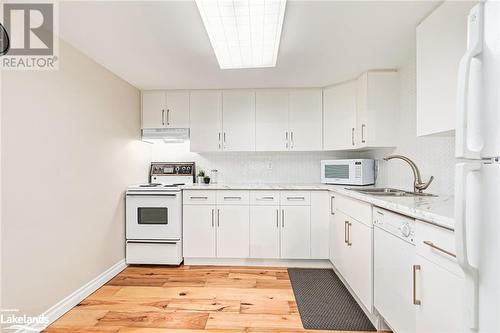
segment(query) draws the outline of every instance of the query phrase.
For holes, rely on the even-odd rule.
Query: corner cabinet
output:
[[[399,74],[395,71],[372,71],[364,73],[356,80],[325,88],[323,92],[323,150],[334,150],[357,149],[377,147],[389,147],[396,146],[397,134],[395,130],[399,113]]]
[[[417,136],[445,133],[452,134],[455,128],[456,91],[457,89],[458,67],[461,57],[465,54],[467,43],[467,19],[469,11],[478,2],[470,1],[445,1],[428,16],[416,29],[416,55],[417,77]]]
[[[185,91],[142,91],[142,129],[161,128],[189,128],[189,113],[190,109],[189,104],[189,92]]]

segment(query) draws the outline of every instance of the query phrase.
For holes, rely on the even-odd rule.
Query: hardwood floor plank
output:
[[[262,314],[243,314],[221,313],[211,313],[205,326],[209,329],[236,329],[259,328],[266,328],[273,329],[277,328],[282,329],[303,329],[300,317],[295,315],[284,315]]]
[[[167,307],[168,310],[179,311],[210,312],[233,312],[240,313],[240,302],[233,300],[221,300],[199,299],[175,299],[170,302]]]
[[[257,284],[257,280],[256,279],[246,278],[208,278],[206,282],[206,287],[218,287],[241,288],[255,288]]]
[[[103,317],[98,320],[96,326],[120,326],[133,327],[156,328],[168,328],[201,329],[205,328],[208,317],[208,313],[196,313],[178,312],[174,313],[170,312],[153,311],[147,312],[120,312],[110,311]]]
[[[242,300],[241,305],[241,313],[246,314],[271,314],[286,315],[290,314],[289,301],[265,300]]]
[[[96,325],[100,319],[104,317],[107,314],[108,310],[89,310],[75,308],[65,314],[54,323],[51,326],[51,328],[73,328],[84,329],[92,327]]]
[[[105,297],[97,298],[95,297],[91,299],[86,299],[76,306],[77,309],[95,310],[120,311],[159,311],[166,310],[170,300],[158,299],[133,299],[110,297]]]

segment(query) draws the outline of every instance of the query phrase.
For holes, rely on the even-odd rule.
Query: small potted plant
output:
[[[198,183],[201,184],[204,182],[205,174],[205,172],[204,171],[200,169],[198,172]]]
[[[209,176],[205,176],[203,179],[203,180],[205,184],[209,184],[210,182],[210,177]]]

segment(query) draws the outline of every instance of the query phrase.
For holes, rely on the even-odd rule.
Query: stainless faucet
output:
[[[408,163],[412,169],[414,176],[414,192],[422,193],[422,191],[428,188],[428,187],[434,179],[434,178],[435,177],[431,176],[428,182],[422,182],[421,176],[418,168],[416,164],[410,159],[404,156],[400,155],[392,155],[384,158],[382,158],[386,161],[387,161],[391,159],[400,159]]]

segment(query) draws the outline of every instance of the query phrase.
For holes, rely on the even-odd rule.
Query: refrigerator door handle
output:
[[[477,149],[471,148],[469,141],[469,136],[471,132],[469,121],[471,116],[478,116],[478,114],[469,113],[468,103],[469,99],[470,68],[473,59],[482,53],[483,49],[483,10],[484,4],[480,3],[473,8],[468,18],[468,46],[466,52],[460,61],[459,65],[457,82],[457,105],[456,132],[456,157],[461,158],[480,159],[481,148]]]
[[[466,217],[467,207],[467,177],[470,173],[479,171],[481,167],[478,163],[459,163],[456,165],[455,186],[455,234],[456,256],[457,262],[464,272],[465,276],[465,303],[467,307],[468,324],[470,329],[477,329],[478,323],[478,269],[470,264],[467,251],[467,221]]]

